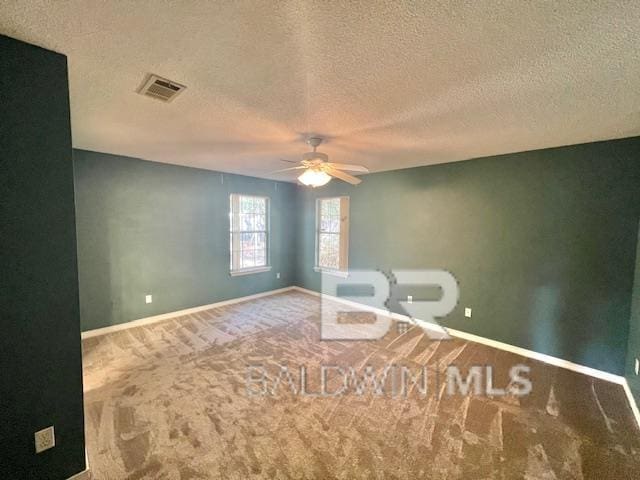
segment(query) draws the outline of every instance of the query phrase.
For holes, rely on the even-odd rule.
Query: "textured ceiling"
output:
[[[374,172],[640,134],[640,1],[561,2],[335,1],[181,1],[3,1],[0,5],[0,32],[68,55],[74,147],[165,162],[273,178],[293,179],[284,175],[269,175],[270,171],[287,166],[277,158],[297,159],[307,149],[302,139],[310,132],[329,138],[323,149],[333,161],[364,164]],[[157,73],[189,87],[173,103],[165,104],[134,93],[147,73]]]

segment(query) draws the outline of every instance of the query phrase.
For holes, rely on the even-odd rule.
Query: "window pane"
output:
[[[255,250],[255,266],[265,266],[266,264],[266,251],[263,249],[257,249],[259,250]]]
[[[339,215],[340,213],[340,202],[339,198],[336,198],[328,200],[328,213],[331,215]]]
[[[326,232],[330,230],[330,217],[327,215],[321,214],[320,224],[320,228],[321,232]]]
[[[255,236],[255,244],[253,248],[266,250],[267,246],[267,244],[266,233],[256,233]]]
[[[242,251],[241,260],[241,268],[244,268],[251,267],[255,266],[255,251],[253,250],[244,250]]]
[[[338,216],[331,216],[329,222],[329,231],[332,232],[339,233],[340,231],[340,217]]]
[[[252,214],[240,214],[240,230],[243,231],[253,231],[254,229],[254,218]]]
[[[249,213],[253,212],[253,197],[241,196],[240,199],[240,213]]]
[[[257,214],[255,218],[255,230],[260,231],[266,231],[266,215],[264,214]]]
[[[324,199],[320,199],[320,212],[321,216],[325,216],[328,215],[328,200]]]
[[[245,250],[249,250],[254,248],[254,234],[252,233],[241,233],[240,236],[240,249],[244,251]]]
[[[264,198],[256,198],[255,201],[255,212],[258,213],[262,214],[266,214],[266,199]]]
[[[319,266],[327,268],[338,269],[339,267],[339,235],[335,234],[327,234],[321,233],[319,236],[319,247],[318,260]]]

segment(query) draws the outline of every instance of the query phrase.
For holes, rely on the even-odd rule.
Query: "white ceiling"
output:
[[[68,55],[74,147],[127,155],[151,160],[279,179],[294,178],[268,172],[288,166],[277,158],[297,159],[307,149],[302,140],[309,132],[329,138],[323,149],[333,161],[364,164],[374,172],[640,134],[640,1],[489,1],[467,2],[429,1],[199,1],[3,1],[0,5],[0,32]],[[147,73],[157,73],[189,87],[173,103],[165,104],[134,93]]]

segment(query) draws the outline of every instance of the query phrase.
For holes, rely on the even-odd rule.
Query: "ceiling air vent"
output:
[[[186,86],[177,83],[153,74],[150,74],[139,91],[140,94],[144,95],[166,102],[170,102],[181,92],[186,89]]]

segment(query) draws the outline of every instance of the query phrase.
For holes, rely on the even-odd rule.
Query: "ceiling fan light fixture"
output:
[[[299,181],[306,186],[310,186],[314,188],[322,186],[327,184],[331,180],[331,176],[325,172],[321,170],[308,169],[303,172],[298,178]]]

